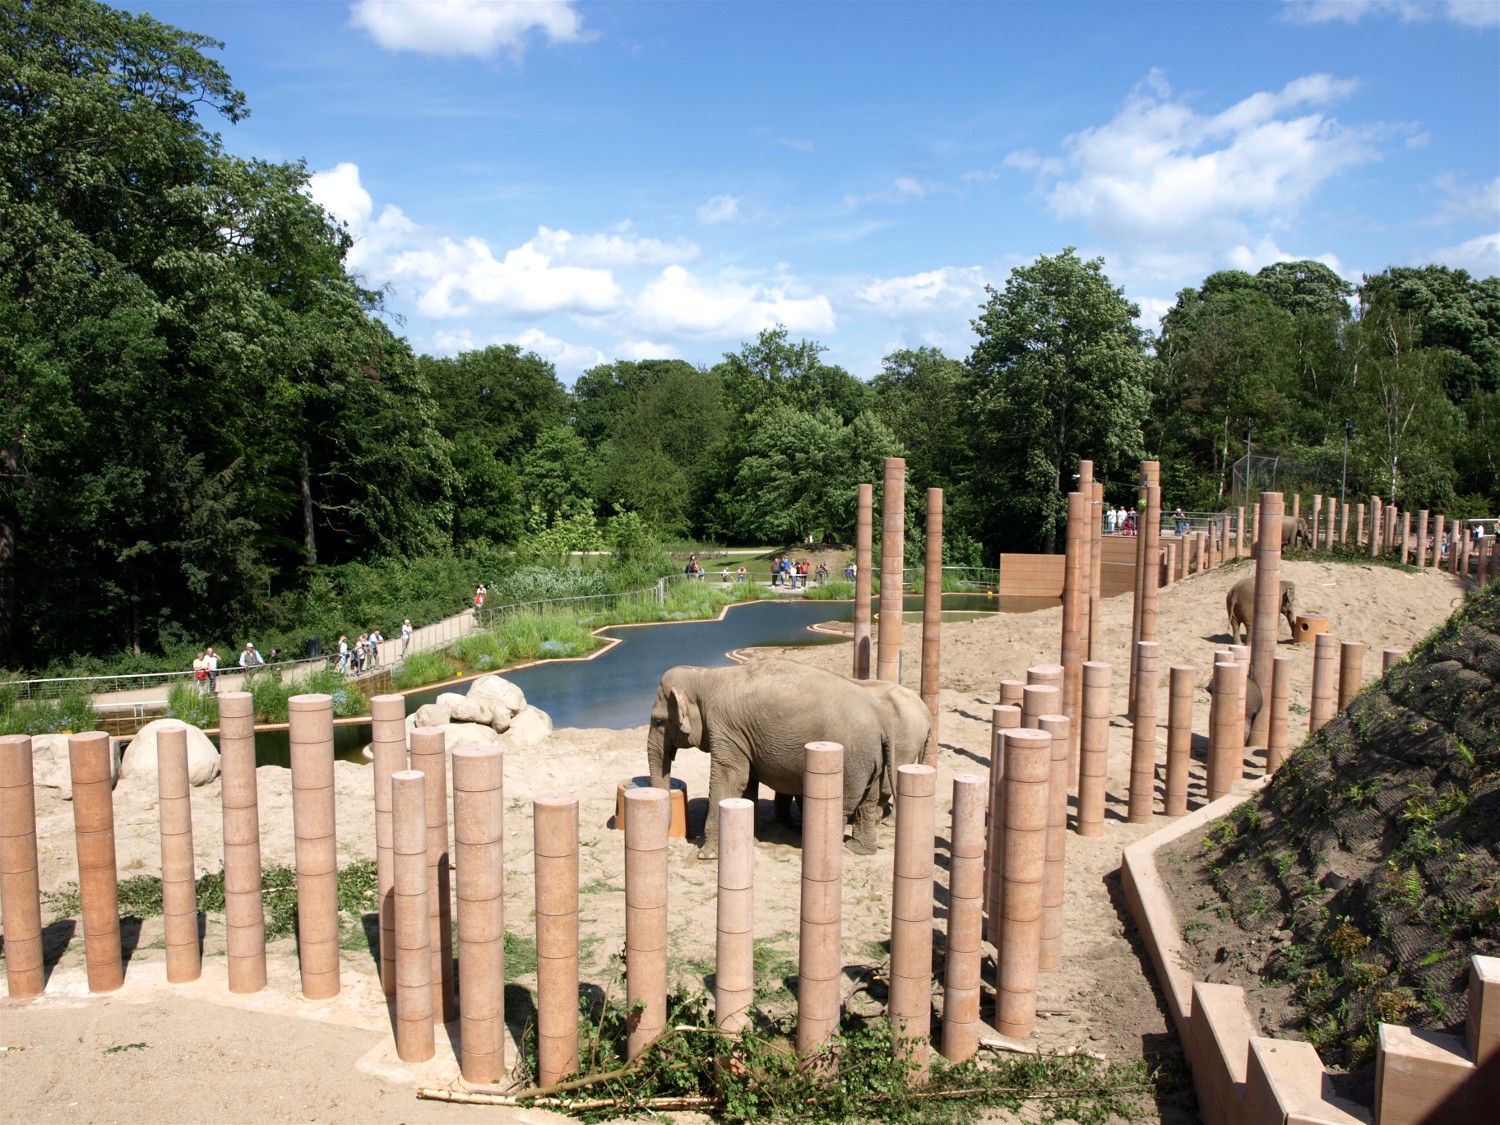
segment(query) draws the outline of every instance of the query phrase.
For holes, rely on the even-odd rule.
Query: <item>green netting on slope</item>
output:
[[[1300,1029],[1331,1064],[1358,1065],[1372,1057],[1375,1025],[1385,1020],[1450,1031],[1463,1021],[1470,955],[1500,955],[1500,586],[1472,599],[1381,681],[1370,686],[1344,712],[1292,756],[1265,792],[1214,834],[1209,867],[1238,924],[1249,931],[1293,931],[1266,965],[1267,975],[1294,986]]]

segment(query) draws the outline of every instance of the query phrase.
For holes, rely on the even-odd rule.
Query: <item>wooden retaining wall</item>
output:
[[[1000,597],[1022,597],[1061,598],[1063,593],[1065,556],[1061,554],[1002,553],[1000,557],[999,592]],[[1100,596],[1107,598],[1130,592],[1134,589],[1136,536],[1107,535],[1101,538],[1102,550]],[[1157,566],[1164,569],[1158,582],[1165,581],[1164,564],[1160,559]]]

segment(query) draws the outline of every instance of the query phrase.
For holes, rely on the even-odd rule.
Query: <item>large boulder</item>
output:
[[[535,747],[546,741],[552,734],[553,726],[549,714],[529,705],[513,717],[505,740],[512,745],[520,747]]]
[[[493,702],[490,698],[459,695],[455,693],[443,693],[437,697],[436,706],[447,708],[451,722],[480,723],[489,726],[498,733],[502,733],[510,727],[512,713],[504,706]]]
[[[486,725],[477,723],[450,723],[442,727],[445,737],[444,749],[450,753],[458,748],[472,746],[504,746],[507,738]]]
[[[527,706],[524,694],[517,685],[497,675],[485,675],[471,682],[467,697],[471,700],[486,702],[498,711],[502,706],[508,715],[515,715]]]
[[[437,703],[423,705],[405,719],[405,725],[409,736],[410,731],[419,727],[439,727],[447,725],[451,720],[451,713],[448,707]]]
[[[145,724],[129,743],[124,752],[119,773],[119,785],[143,789],[156,787],[157,781],[157,746],[159,733],[163,728],[175,726],[186,729],[189,781],[192,786],[203,786],[219,776],[220,755],[213,743],[200,729],[175,719],[159,719]]]
[[[67,733],[32,735],[33,771],[34,785],[58,789],[61,799],[72,800],[71,771]],[[112,746],[111,763],[112,777],[118,777],[120,763],[117,741]]]

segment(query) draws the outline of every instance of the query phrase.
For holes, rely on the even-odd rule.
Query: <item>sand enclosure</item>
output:
[[[343,950],[343,993],[334,1001],[311,1003],[298,996],[295,948],[289,939],[272,945],[269,986],[254,997],[231,997],[225,984],[221,916],[207,918],[204,978],[191,986],[164,983],[161,918],[144,921],[120,993],[88,996],[79,933],[56,966],[42,998],[0,1004],[0,1114],[12,1121],[471,1121],[486,1110],[416,1100],[414,1085],[448,1083],[458,1073],[440,1032],[438,1060],[412,1069],[395,1063],[385,1003],[367,947]],[[1066,916],[1061,970],[1041,977],[1036,1041],[1047,1049],[1087,1048],[1113,1059],[1173,1059],[1176,1041],[1118,899],[1119,849],[1166,823],[1127,825],[1124,816],[1131,730],[1124,718],[1112,721],[1108,809],[1103,838],[1067,837]],[[627,731],[559,729],[541,747],[506,751],[507,929],[532,936],[531,797],[563,790],[580,796],[583,981],[609,988],[623,943],[623,836],[610,827],[618,781],[645,772],[645,726]],[[1062,612],[1053,610],[943,624],[937,827],[941,885],[952,774],[987,770],[990,716],[1000,678],[1023,678],[1027,665],[1057,661]],[[1446,574],[1312,561],[1284,561],[1283,578],[1296,582],[1298,611],[1325,614],[1338,637],[1366,644],[1365,678],[1378,676],[1381,647],[1409,647],[1450,614],[1462,598],[1461,586]],[[886,819],[876,856],[844,855],[845,1004],[872,1013],[883,1010],[883,942],[888,938],[893,828]],[[1227,638],[1224,592],[1252,568],[1240,563],[1160,590],[1161,665],[1192,664],[1198,671],[1194,729],[1201,737],[1208,726],[1206,685],[1213,652]],[[675,984],[700,985],[714,955],[715,866],[697,860],[693,844],[672,842],[670,946]],[[762,793],[755,875],[757,939],[795,960],[800,857],[796,835],[771,823],[769,793]],[[338,764],[338,851],[342,863],[374,857],[372,776],[365,766]],[[161,860],[156,801],[116,792],[116,833],[120,875],[158,874]],[[37,791],[43,889],[55,890],[76,879],[71,806],[49,790]],[[264,863],[292,863],[290,773],[266,766],[258,771]],[[1097,657],[1114,665],[1113,712],[1125,712],[1130,598],[1103,602]],[[199,873],[220,868],[221,822],[216,782],[192,793]],[[1291,644],[1282,626],[1280,652],[1294,657],[1293,740],[1305,731],[1313,646]],[[850,649],[837,647],[753,650],[747,658],[812,664],[848,674]],[[675,766],[701,819],[707,787],[707,756],[684,753]],[[921,652],[921,627],[908,621],[903,649],[906,684],[916,686]],[[1196,745],[1190,805],[1203,802],[1202,745]],[[1158,761],[1164,756],[1167,676],[1160,677]],[[524,1020],[526,996],[508,988],[508,1023]],[[541,1119],[546,1111],[507,1111],[505,1120]],[[935,926],[946,923],[940,893]]]

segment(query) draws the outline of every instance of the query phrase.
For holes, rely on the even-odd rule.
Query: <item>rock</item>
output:
[[[534,747],[546,741],[551,735],[553,728],[551,719],[545,712],[528,705],[512,718],[506,741],[518,747]]]
[[[503,707],[509,715],[515,715],[527,706],[524,694],[518,686],[497,675],[486,675],[473,681],[469,689],[468,698],[472,700],[482,700],[496,708]]]
[[[486,725],[475,723],[450,723],[442,727],[445,737],[445,750],[450,753],[456,749],[467,746],[505,746],[506,738]]]
[[[59,789],[59,796],[65,800],[72,800],[71,773],[67,733],[32,735],[33,777],[35,786]],[[120,765],[118,743],[116,739],[112,744],[111,764],[112,776],[118,777]]]
[[[511,724],[511,713],[506,707],[495,705],[485,697],[475,698],[445,692],[438,697],[436,705],[448,708],[451,722],[480,723],[489,726],[498,733],[504,733]]]
[[[408,732],[418,727],[439,727],[447,725],[451,720],[451,714],[447,708],[439,704],[434,703],[421,706],[412,714],[406,718],[405,723]]]
[[[118,786],[155,790],[157,775],[157,737],[160,730],[168,726],[180,726],[186,729],[189,781],[192,786],[202,786],[214,780],[219,774],[220,757],[217,749],[208,737],[200,729],[173,719],[159,719],[144,725],[126,747],[121,763]]]

